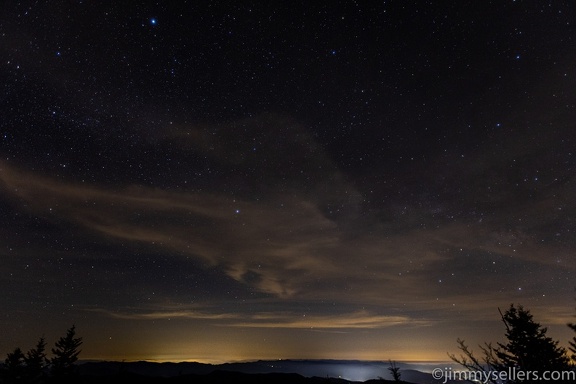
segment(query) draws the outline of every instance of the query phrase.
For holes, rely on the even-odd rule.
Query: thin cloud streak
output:
[[[206,311],[190,310],[172,310],[166,311],[160,310],[145,312],[132,311],[118,312],[100,309],[89,309],[90,312],[100,313],[113,318],[132,320],[152,320],[175,319],[206,320],[213,320],[212,325],[226,327],[266,328],[325,329],[370,329],[385,328],[395,326],[430,326],[430,321],[420,319],[412,319],[406,316],[395,316],[377,315],[364,311],[331,315],[308,315],[281,313],[253,313],[249,314],[229,313],[211,313]]]
[[[241,317],[241,315],[229,313],[210,313],[193,310],[167,311],[137,312],[139,311],[121,312],[112,311],[101,309],[86,309],[86,311],[97,313],[101,313],[105,315],[113,318],[131,320],[151,320],[174,319],[179,318],[201,320],[222,320],[237,319]]]
[[[257,315],[253,317],[254,321],[237,323],[232,325],[238,327],[263,328],[290,328],[313,329],[373,329],[404,325],[417,326],[427,326],[431,324],[428,321],[411,319],[405,316],[394,316],[372,315],[365,311],[337,316],[301,316],[297,318],[291,318],[281,317],[274,315],[267,316]]]

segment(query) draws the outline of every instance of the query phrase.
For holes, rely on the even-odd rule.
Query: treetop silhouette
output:
[[[46,382],[49,378],[53,381],[60,382],[64,379],[73,377],[76,373],[76,362],[81,351],[78,349],[82,343],[82,338],[76,337],[75,325],[67,330],[66,336],[61,337],[55,344],[55,347],[51,349],[53,357],[48,359],[46,355],[46,342],[43,336],[41,337],[35,347],[24,354],[20,348],[16,348],[13,352],[8,353],[1,371],[0,382],[5,383],[41,383]]]
[[[534,321],[532,314],[520,305],[516,307],[512,303],[505,313],[498,309],[506,330],[506,342],[498,342],[495,347],[492,343],[485,343],[479,346],[482,353],[482,357],[476,357],[463,339],[457,339],[458,347],[461,352],[460,356],[448,353],[451,359],[469,370],[486,372],[491,371],[503,372],[513,368],[523,372],[568,371],[572,368],[566,349],[559,346],[559,342],[546,335],[547,329]],[[518,382],[527,383],[531,381],[517,381],[509,380],[508,383],[514,383]],[[491,380],[494,384],[497,380]]]

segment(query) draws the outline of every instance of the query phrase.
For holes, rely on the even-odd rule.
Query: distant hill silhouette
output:
[[[137,362],[86,362],[79,365],[79,372],[84,379],[86,383],[123,383],[127,382],[142,383],[188,383],[192,382],[201,384],[240,383],[310,384],[333,383],[341,384],[354,383],[396,383],[391,380],[380,380],[379,376],[386,377],[390,376],[387,371],[388,363],[384,362],[354,361],[326,360],[273,360],[269,361],[261,361],[220,364],[216,365],[193,362],[185,362],[175,363],[169,362],[161,363],[141,361]],[[431,374],[402,366],[402,383],[421,384],[440,384],[443,380],[434,380]]]
[[[207,374],[192,374],[169,377],[150,376],[127,372],[114,375],[102,375],[98,376],[88,375],[82,375],[78,383],[95,384],[105,383],[116,384],[124,383],[147,384],[165,383],[168,384],[189,383],[202,384],[233,384],[240,383],[263,384],[339,384],[360,383],[337,378],[305,377],[295,373],[267,373],[263,374],[226,371],[217,370]],[[370,380],[364,383],[393,383],[393,381],[383,380]]]

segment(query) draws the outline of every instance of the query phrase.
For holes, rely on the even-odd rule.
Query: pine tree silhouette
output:
[[[2,372],[2,378],[4,383],[23,383],[24,368],[25,370],[24,361],[24,354],[20,348],[15,348],[13,352],[8,353],[4,363],[4,366]]]
[[[24,360],[26,367],[26,375],[27,382],[32,383],[40,382],[45,375],[44,369],[47,365],[48,361],[46,357],[46,344],[45,340],[42,336],[37,343],[36,347],[27,352]]]
[[[508,340],[507,344],[498,343],[498,347],[494,352],[499,360],[498,368],[516,367],[524,371],[535,370],[542,372],[549,370],[563,370],[568,368],[569,362],[564,348],[558,346],[559,342],[554,340],[546,335],[547,329],[533,320],[533,316],[521,306],[517,308],[512,305],[501,317],[506,327],[506,337]]]
[[[51,373],[54,378],[60,378],[74,376],[76,373],[76,368],[75,364],[78,359],[78,356],[81,351],[78,349],[82,343],[82,338],[76,338],[75,326],[74,325],[67,330],[66,336],[60,338],[55,344],[55,348],[52,348],[52,353],[54,356],[50,359],[51,369]]]
[[[496,371],[501,372],[515,369],[525,372],[537,372],[541,374],[547,371],[568,371],[570,367],[567,351],[558,345],[559,343],[546,335],[547,329],[533,320],[532,314],[521,306],[516,307],[512,304],[504,314],[499,310],[501,317],[506,329],[506,343],[497,343],[496,347],[489,343],[480,346],[483,355],[480,359],[474,355],[462,339],[458,339],[459,348],[463,354],[458,357],[450,353],[449,356],[452,360],[473,371]],[[531,384],[532,380],[508,380],[508,384],[519,382]],[[491,380],[494,384],[497,380]]]

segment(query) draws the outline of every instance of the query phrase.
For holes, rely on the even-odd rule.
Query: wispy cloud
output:
[[[205,320],[220,320],[239,319],[241,316],[237,314],[229,313],[211,313],[192,309],[176,310],[165,311],[167,310],[145,311],[132,308],[123,312],[113,311],[102,309],[86,309],[86,311],[97,313],[101,313],[105,315],[113,318],[133,320],[151,320],[174,319],[182,318],[186,319]]]
[[[366,311],[361,311],[357,312],[330,316],[308,315],[301,315],[297,317],[291,316],[278,316],[278,314],[263,314],[255,315],[248,321],[231,324],[237,327],[274,328],[291,328],[314,329],[368,329],[383,328],[400,325],[425,326],[430,324],[429,321],[412,319],[406,316],[393,316],[377,315],[371,314]]]
[[[132,308],[122,312],[99,309],[87,309],[91,312],[101,313],[107,316],[120,319],[141,320],[183,319],[202,320],[211,320],[212,325],[227,327],[265,328],[290,328],[323,330],[368,329],[385,328],[395,326],[427,326],[431,324],[429,320],[415,319],[405,316],[377,315],[364,310],[355,312],[326,315],[279,312],[233,313],[224,313],[207,310],[191,309],[170,310],[160,309],[146,311]]]

